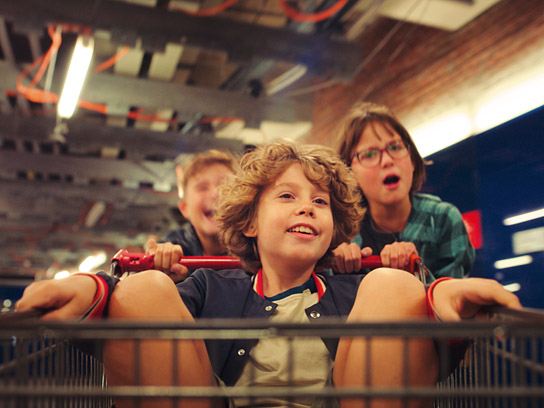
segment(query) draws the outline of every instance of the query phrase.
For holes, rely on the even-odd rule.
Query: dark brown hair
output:
[[[410,193],[411,194],[420,189],[425,179],[425,165],[431,163],[423,159],[417,149],[414,142],[406,129],[400,122],[388,107],[369,102],[360,102],[353,107],[343,120],[338,130],[336,144],[336,150],[346,165],[351,166],[352,156],[353,149],[357,146],[364,131],[367,126],[372,126],[377,122],[381,123],[385,128],[398,134],[409,149],[411,160],[414,167],[413,178]]]

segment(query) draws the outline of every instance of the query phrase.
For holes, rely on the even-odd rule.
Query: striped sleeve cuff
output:
[[[443,277],[434,281],[428,288],[426,294],[426,300],[428,316],[433,319],[440,321],[442,320],[437,312],[435,308],[433,295],[433,291],[436,285],[442,281],[455,279],[451,277]]]
[[[109,287],[108,286],[103,278],[94,274],[86,273],[78,273],[74,275],[84,275],[93,278],[97,286],[97,288],[91,304],[88,310],[84,314],[81,318],[81,320],[97,319],[102,318],[104,313],[105,307],[107,303],[109,291]]]

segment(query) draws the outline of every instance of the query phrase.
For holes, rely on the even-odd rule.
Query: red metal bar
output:
[[[117,252],[111,259],[112,265],[112,270],[114,275],[121,275],[126,272],[138,272],[154,268],[154,263],[153,256],[147,255],[143,253],[131,253],[123,249]],[[182,257],[179,263],[191,269],[203,268],[218,269],[238,269],[242,268],[239,258],[233,257],[219,256],[213,257],[199,256],[197,257]],[[382,266],[381,260],[380,256],[371,256],[362,258],[362,268],[374,269]]]

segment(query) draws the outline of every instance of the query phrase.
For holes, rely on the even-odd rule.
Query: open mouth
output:
[[[386,177],[383,183],[386,185],[390,185],[398,183],[400,179],[399,177],[395,175],[391,175]]]
[[[293,232],[305,234],[310,235],[317,235],[317,232],[315,231],[311,228],[307,226],[296,226],[289,229],[288,228],[288,232]]]
[[[210,210],[206,210],[208,211],[204,211],[205,218],[206,217],[210,219],[213,219],[215,212],[216,211]]]

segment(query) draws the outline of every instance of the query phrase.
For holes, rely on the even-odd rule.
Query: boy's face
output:
[[[353,159],[351,166],[358,183],[371,207],[373,204],[386,206],[400,203],[404,200],[408,200],[413,178],[414,167],[411,161],[410,154],[398,159],[392,158],[387,152],[383,151],[379,163],[372,167],[365,167],[360,164],[356,158]],[[355,153],[364,151],[373,148],[383,149],[389,143],[395,140],[402,140],[400,136],[395,132],[388,129],[378,122],[366,126],[358,143],[351,153],[352,158]]]
[[[197,233],[200,237],[205,236],[210,237],[218,235],[218,227],[216,222],[213,218],[218,194],[218,187],[224,178],[233,173],[228,167],[222,164],[216,163],[204,168],[189,179],[184,192],[184,199],[179,201],[179,208],[184,217],[188,219],[194,227]]]
[[[300,164],[292,164],[264,190],[259,201],[256,220],[245,234],[251,237],[257,237],[257,245],[263,266],[272,264],[280,266],[284,265],[286,269],[294,266],[302,268],[313,267],[318,260],[325,254],[330,245],[332,239],[334,223],[330,203],[330,197],[328,192],[313,184],[306,178]]]

